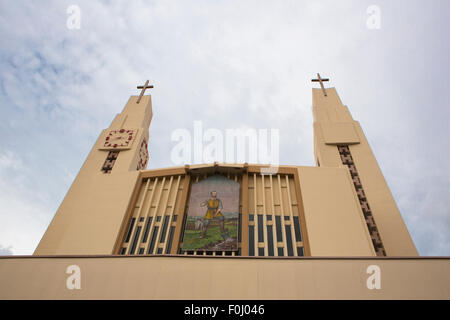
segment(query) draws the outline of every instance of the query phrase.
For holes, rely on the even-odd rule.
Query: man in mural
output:
[[[208,207],[204,218],[204,222],[202,230],[202,234],[200,238],[205,238],[206,236],[207,229],[211,222],[211,220],[215,218],[219,220],[220,230],[223,238],[226,239],[228,235],[225,228],[225,219],[221,211],[223,210],[222,202],[217,196],[217,191],[210,191],[211,199],[206,200],[199,205],[202,207]]]

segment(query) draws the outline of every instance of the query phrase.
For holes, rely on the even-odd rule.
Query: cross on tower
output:
[[[142,89],[140,94],[136,102],[138,104],[143,96],[145,92],[145,90],[149,88],[153,88],[153,85],[148,85],[149,81],[148,79],[145,84],[143,86],[141,85],[142,86],[137,86],[137,89]]]
[[[325,88],[323,84],[323,82],[328,81],[330,80],[328,78],[324,79],[321,78],[319,73],[317,73],[317,75],[318,79],[313,79],[310,81],[315,82],[319,82],[322,90],[324,94],[324,96],[328,96],[327,95]]]

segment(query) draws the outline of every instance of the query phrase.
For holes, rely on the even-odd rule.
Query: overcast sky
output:
[[[336,87],[343,102],[363,128],[420,255],[450,255],[450,151],[449,139],[450,95],[448,87],[450,56],[448,31],[450,27],[450,1],[255,1],[60,1],[0,1],[0,254],[32,254],[99,134],[122,109],[130,96],[139,93],[135,86],[149,79],[155,88],[151,90],[154,114],[150,130],[150,169],[173,166],[170,155],[175,143],[171,141],[171,132],[182,127],[192,131],[194,121],[201,120],[205,129],[251,128],[280,130],[280,164],[314,166],[311,100],[311,79],[318,72],[332,80],[326,85]],[[75,3],[81,10],[81,29],[69,29],[67,8]],[[375,4],[380,11],[380,29],[368,29],[368,7]]]

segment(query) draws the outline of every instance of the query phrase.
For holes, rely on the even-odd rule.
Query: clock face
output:
[[[133,142],[137,132],[137,130],[117,129],[119,130],[111,130],[105,139],[102,149],[115,150],[127,149],[131,148]]]
[[[141,144],[139,154],[139,158],[137,170],[142,170],[146,168],[148,162],[149,156],[148,152],[148,148],[146,140],[144,139]]]

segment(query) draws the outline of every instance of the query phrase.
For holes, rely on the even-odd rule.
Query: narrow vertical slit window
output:
[[[275,217],[276,227],[276,234],[277,242],[281,242],[283,241],[282,232],[281,220],[281,216],[277,216]]]
[[[163,225],[161,231],[159,243],[164,243],[167,229],[168,224],[170,217],[171,216],[165,216],[164,219]]]
[[[267,229],[268,247],[268,255],[270,256],[274,256],[274,252],[273,235],[273,230],[272,225],[267,225]]]
[[[299,218],[298,216],[294,216],[294,226],[296,241],[302,241],[302,236],[300,226]]]
[[[156,225],[153,229],[152,235],[151,238],[150,245],[148,250],[148,254],[152,254],[153,253],[156,241],[156,239],[159,227],[157,226]]]
[[[248,241],[249,245],[249,256],[255,256],[255,251],[254,234],[254,226],[250,225],[249,228],[249,237]]]
[[[137,244],[140,233],[142,227],[140,226],[138,226],[135,233],[132,244],[130,251],[130,254],[134,254]]]
[[[258,223],[258,242],[264,242],[263,221],[263,215],[259,214],[257,215]]]
[[[142,241],[144,243],[146,243],[148,238],[149,233],[149,229],[152,221],[152,217],[148,217],[144,228],[144,233]]]
[[[293,245],[293,241],[291,232],[291,228],[290,225],[285,225],[286,240],[287,246],[287,250],[288,256],[294,256]]]
[[[175,228],[173,225],[172,227],[170,227],[169,237],[168,242],[166,248],[166,252],[164,253],[169,254],[172,246],[173,236],[174,236]]]
[[[130,239],[133,227],[134,227],[135,219],[136,218],[132,218],[129,225],[126,236],[125,241],[125,243],[128,243]]]

